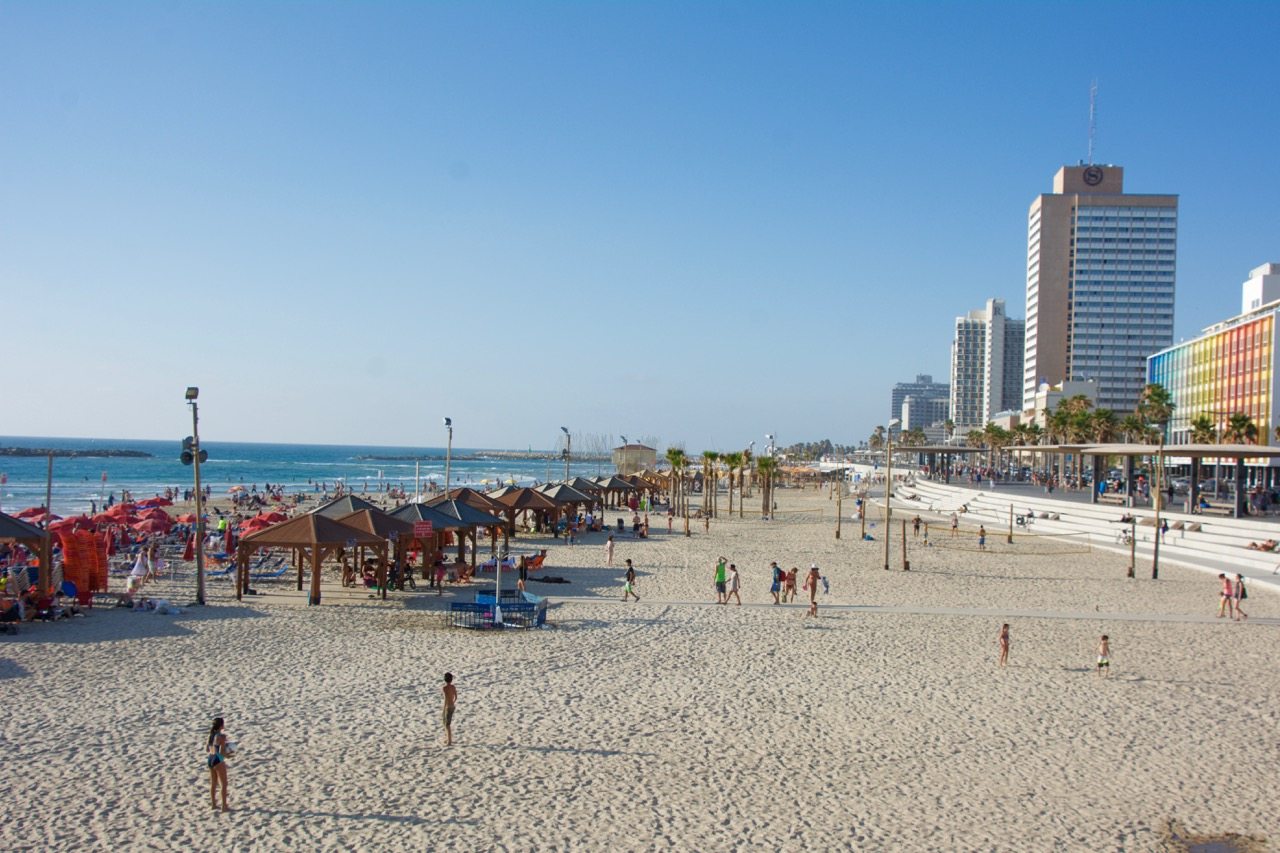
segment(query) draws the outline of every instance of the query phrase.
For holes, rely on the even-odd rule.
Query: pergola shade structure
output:
[[[392,560],[399,566],[412,538],[412,524],[395,517],[384,511],[376,509],[365,509],[337,519],[341,523],[374,535],[391,544]],[[382,597],[386,597],[386,579],[387,564],[384,560],[377,571]],[[362,548],[357,551],[357,559],[355,565],[359,566],[363,555]]]
[[[496,551],[496,541],[498,529],[506,531],[506,521],[494,513],[483,511],[467,503],[441,496],[427,502],[426,506],[461,523],[466,528],[470,530],[473,545],[472,552],[472,569],[476,566],[477,530],[481,527],[490,529],[492,550]],[[459,536],[459,561],[464,559],[464,537]]]
[[[513,535],[517,516],[533,512],[545,515],[557,511],[559,505],[549,497],[531,488],[524,487],[504,489],[488,495],[503,506],[503,511],[507,518],[507,535]]]
[[[445,532],[450,531],[460,531],[461,535],[457,536],[459,547],[459,562],[463,559],[466,535],[469,531],[473,534],[478,524],[463,522],[460,518],[433,506],[423,503],[410,503],[396,508],[391,514],[395,518],[411,524],[426,521],[432,524],[433,533],[429,540],[420,540],[410,534],[410,541],[423,552],[423,579],[427,580],[430,569],[430,556],[437,551],[443,551]],[[501,525],[502,520],[491,516],[493,524]]]
[[[321,599],[320,568],[325,559],[345,548],[368,548],[376,553],[385,567],[387,555],[386,540],[376,535],[312,512],[243,537],[237,547],[237,598],[241,599],[249,579],[248,563],[253,553],[264,548],[287,548],[292,550],[298,572],[297,587],[301,592],[303,577],[303,562],[309,560],[311,567],[311,585],[309,604],[318,605]]]

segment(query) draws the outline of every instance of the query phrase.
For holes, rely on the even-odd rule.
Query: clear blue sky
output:
[[[922,371],[945,377],[953,318],[995,295],[1023,316],[1026,209],[1060,166],[1086,157],[1089,81],[1100,85],[1096,160],[1125,165],[1128,191],[1181,194],[1177,337],[1235,313],[1248,269],[1280,258],[1279,66],[1273,54],[1280,4],[1133,3],[869,4],[837,3],[3,3],[0,10],[0,294],[4,304],[2,434],[177,438],[189,431],[183,388],[199,384],[207,439],[441,445],[440,416],[453,416],[459,446],[554,446],[562,424],[579,433],[650,435],[694,449],[734,449],[775,430],[783,443],[827,437],[852,444],[886,420],[890,385]]]

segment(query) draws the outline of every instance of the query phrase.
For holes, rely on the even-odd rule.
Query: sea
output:
[[[201,442],[209,458],[201,467],[202,485],[211,487],[215,496],[226,496],[233,486],[262,489],[267,484],[284,486],[289,493],[332,490],[339,483],[356,492],[373,492],[392,485],[413,495],[417,476],[425,489],[427,482],[444,483],[446,448],[209,442]],[[168,487],[182,491],[193,487],[193,467],[181,463],[182,446],[176,441],[0,436],[0,448],[21,448],[62,451],[135,451],[148,456],[55,456],[53,460],[51,510],[65,516],[89,511],[93,503],[100,509],[109,494],[119,500],[123,489],[139,500],[161,493]],[[487,489],[503,484],[530,485],[565,478],[565,463],[549,451],[487,450],[453,447],[450,468],[452,484]],[[10,513],[45,504],[49,465],[48,457],[0,456],[0,511]],[[614,471],[610,461],[601,458],[570,460],[570,476],[594,477]]]

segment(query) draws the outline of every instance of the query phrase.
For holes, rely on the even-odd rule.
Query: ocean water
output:
[[[289,492],[310,491],[322,483],[331,491],[339,481],[358,492],[377,490],[380,483],[400,486],[412,494],[415,483],[415,464],[413,460],[369,459],[360,457],[423,457],[418,464],[422,481],[444,482],[445,448],[432,448],[204,442],[209,458],[201,467],[202,485],[211,486],[214,496],[225,496],[232,485],[263,487],[266,483],[285,485]],[[139,451],[152,454],[149,458],[101,457],[53,458],[52,509],[62,516],[88,511],[92,501],[100,505],[111,492],[119,499],[122,488],[131,491],[136,499],[150,497],[168,487],[187,489],[193,487],[193,468],[180,463],[181,446],[178,441],[28,437],[0,436],[0,447],[79,450],[100,449]],[[523,486],[564,477],[563,460],[483,456],[484,451],[454,447],[450,474],[454,484],[489,488],[510,479]],[[48,457],[1,457],[0,510],[10,513],[45,503]],[[612,472],[612,464],[604,460],[571,461],[571,475],[595,476]]]

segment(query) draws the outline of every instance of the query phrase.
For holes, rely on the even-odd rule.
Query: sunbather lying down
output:
[[[1274,551],[1279,543],[1275,540],[1269,539],[1260,543],[1258,542],[1251,542],[1246,547],[1251,550],[1268,551]]]

